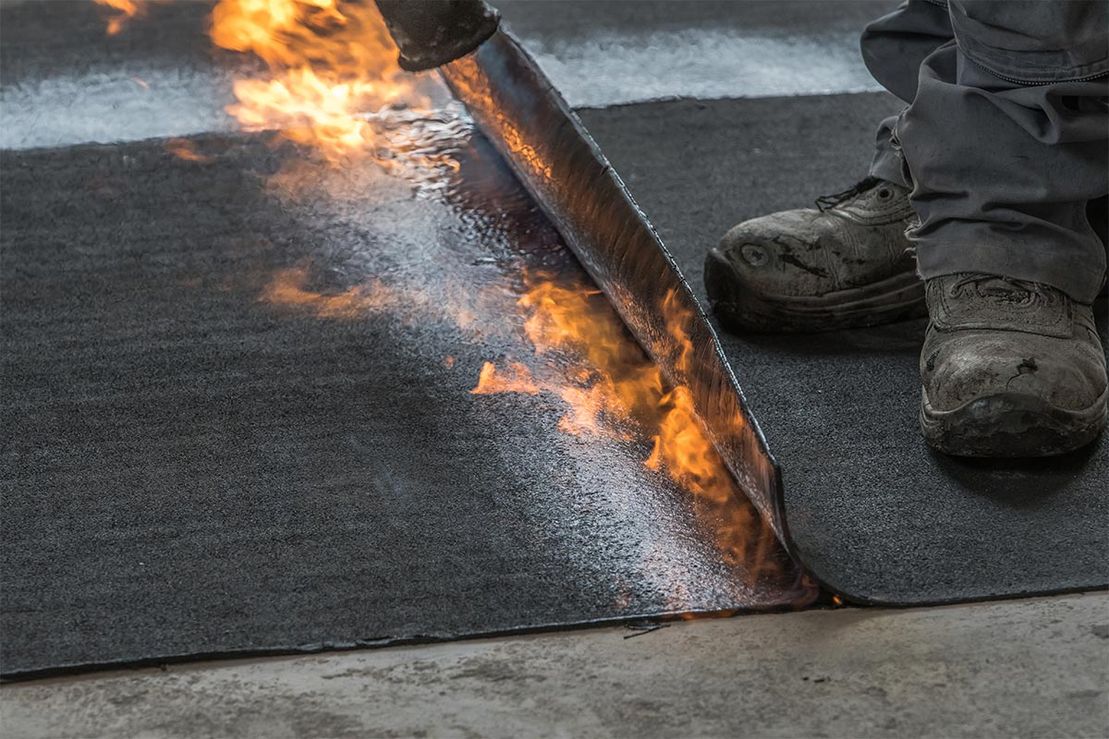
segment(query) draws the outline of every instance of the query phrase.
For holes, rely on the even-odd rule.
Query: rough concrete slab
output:
[[[306,657],[210,664],[17,684],[0,689],[7,737],[148,737],[236,736],[278,739],[282,737],[439,736],[519,737],[523,736],[992,737],[1099,737],[1109,732],[1109,595],[1086,595],[903,611],[845,609],[682,623],[648,633],[610,629]]]

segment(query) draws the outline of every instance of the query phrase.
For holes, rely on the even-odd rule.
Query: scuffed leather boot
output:
[[[726,326],[737,331],[773,332],[803,332],[869,326],[925,315],[924,292],[905,231],[913,214],[905,187],[870,177],[844,193],[817,200],[818,209],[798,209],[771,214],[735,225],[706,257],[705,286],[715,312]]]
[[[932,446],[953,456],[1032,457],[1064,453],[1086,445],[1096,437],[1105,424],[1107,376],[1105,354],[1097,334],[1091,306],[1077,303],[1051,286],[980,274],[957,274],[928,280],[926,289],[930,321],[921,357],[922,398],[920,420],[924,436]]]

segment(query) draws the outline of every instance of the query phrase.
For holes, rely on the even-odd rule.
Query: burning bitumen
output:
[[[490,360],[483,365],[474,394],[516,393],[558,396],[568,409],[557,424],[563,433],[596,437],[609,435],[625,441],[644,435],[653,441],[643,465],[681,484],[716,529],[716,543],[727,559],[755,575],[774,567],[772,533],[747,506],[735,504],[742,497],[698,419],[688,387],[669,385],[658,367],[635,344],[599,290],[579,274],[569,278],[545,271],[532,272],[519,268],[525,290],[516,302],[539,375],[518,358],[504,358],[500,367]],[[276,128],[290,140],[313,147],[331,165],[349,164],[353,157],[368,155],[394,172],[400,153],[409,173],[454,169],[453,159],[430,146],[411,144],[420,137],[408,128],[377,124],[364,111],[427,110],[431,103],[429,79],[403,73],[395,63],[397,54],[377,10],[367,3],[344,3],[337,0],[223,0],[213,10],[212,39],[218,46],[260,56],[270,73],[267,78],[236,81],[234,90],[239,102],[228,109],[246,128]],[[282,282],[291,276],[285,273],[265,293],[269,300],[311,305],[322,318],[346,315],[393,304],[432,306],[425,295],[409,290],[401,294],[375,277],[372,284],[331,296],[315,295]],[[692,317],[683,313],[673,295],[667,295],[656,308],[667,316],[667,326],[681,352],[677,362],[687,370],[693,349],[684,327]],[[456,287],[448,300],[435,306],[467,330],[481,312],[461,297],[466,291]],[[424,186],[430,178],[417,173]],[[429,118],[415,114],[421,124]]]

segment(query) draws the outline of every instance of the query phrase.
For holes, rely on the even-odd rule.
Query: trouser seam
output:
[[[1027,87],[1037,87],[1063,83],[1093,81],[1105,77],[1109,77],[1109,71],[1099,71],[1088,75],[1065,78],[1054,78],[1047,81],[1022,79],[1001,73],[970,53],[964,48],[960,48],[965,58],[981,69],[1003,81]]]

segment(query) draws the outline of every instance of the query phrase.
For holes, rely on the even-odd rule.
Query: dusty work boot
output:
[[[846,192],[818,199],[816,209],[787,210],[736,224],[706,257],[705,284],[712,306],[723,323],[732,330],[762,332],[804,332],[876,325],[925,315],[924,292],[905,231],[913,215],[906,188],[875,178],[868,178]]]
[[[1081,447],[1093,440],[1104,426],[1106,407],[1106,357],[1095,328],[1092,308],[1047,285],[981,274],[957,274],[928,280],[926,290],[930,321],[920,360],[922,391],[920,421],[924,436],[932,446],[945,453],[962,456],[1027,457],[1061,454]]]

